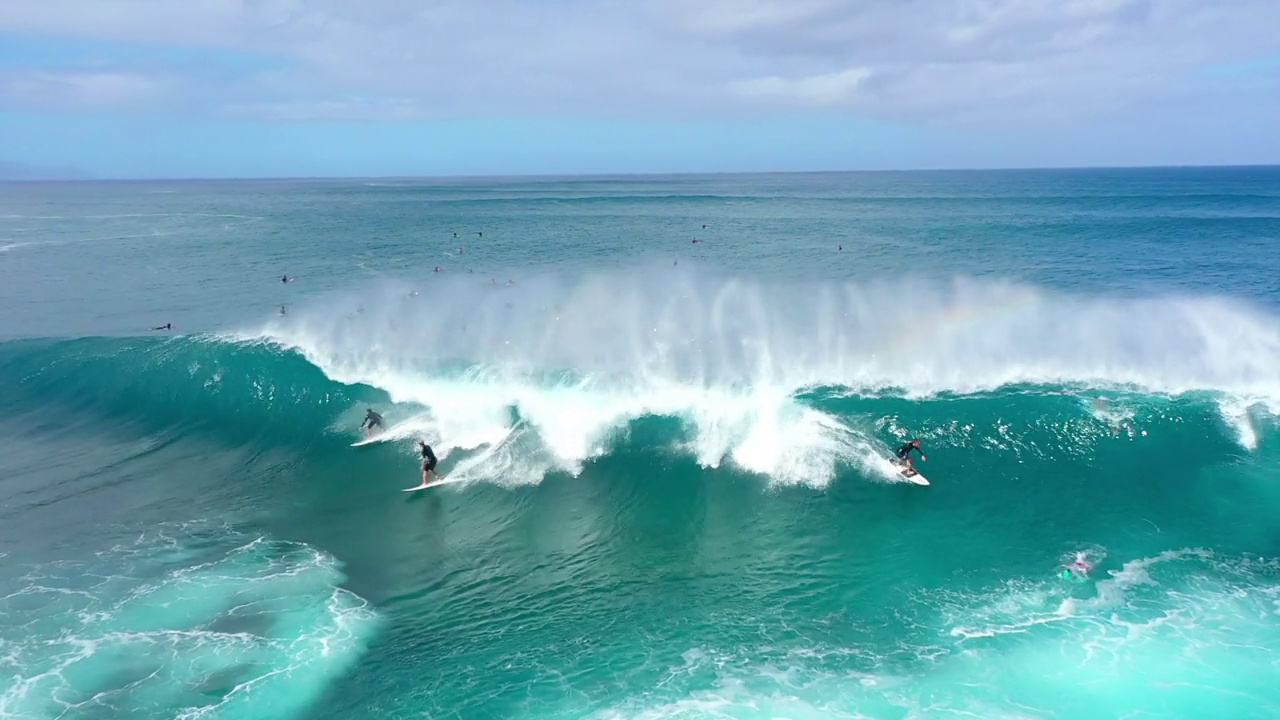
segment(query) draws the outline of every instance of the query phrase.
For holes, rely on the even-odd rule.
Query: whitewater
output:
[[[1245,168],[455,181],[16,184],[0,200],[0,613],[0,718],[681,718],[1271,718],[1280,715],[1280,533],[1280,285],[1280,170]],[[885,459],[906,439],[921,438],[928,488],[901,481]],[[418,493],[417,440],[431,442],[450,485]],[[369,443],[358,428],[367,407],[381,412],[389,427]]]
[[[551,467],[574,472],[630,421],[647,416],[675,417],[692,425],[691,452],[708,468],[726,461],[784,482],[828,483],[841,464],[858,463],[891,479],[897,475],[881,462],[887,449],[802,397],[902,397],[921,399],[1023,388],[1096,397],[1119,393],[1178,397],[1201,393],[1213,399],[1246,448],[1256,446],[1255,422],[1271,416],[1280,391],[1280,318],[1255,305],[1218,297],[1083,298],[1012,283],[959,278],[943,284],[909,280],[782,287],[702,276],[687,268],[605,272],[586,278],[526,277],[518,288],[497,292],[472,278],[446,278],[420,290],[403,283],[389,283],[322,300],[240,338],[263,341],[299,353],[334,381],[376,387],[405,410],[382,437],[389,441],[428,435],[447,452],[512,442],[513,433],[534,432],[545,454],[544,463],[498,455],[489,477],[535,481]]]

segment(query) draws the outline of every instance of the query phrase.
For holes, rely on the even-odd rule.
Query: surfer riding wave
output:
[[[430,482],[430,475],[434,473],[438,480],[443,480],[442,476],[434,470],[437,464],[437,459],[433,452],[431,447],[423,439],[417,442],[421,449],[422,459],[422,469],[423,475],[422,486],[427,486]]]
[[[375,429],[384,427],[382,416],[371,408],[367,408],[366,416],[360,427],[366,431],[366,436],[371,436]]]
[[[916,474],[910,455],[913,450],[920,453],[921,459],[927,461],[927,457],[920,448],[921,443],[919,439],[913,439],[898,448],[895,454],[897,459],[898,464],[904,467],[908,475]]]

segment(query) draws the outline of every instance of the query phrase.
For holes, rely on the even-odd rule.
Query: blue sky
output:
[[[1269,0],[993,0],[871,1],[865,0],[201,0],[10,0],[0,4],[0,163],[80,168],[100,177],[252,177],[748,171],[910,168],[1280,163],[1280,32],[1280,4]]]

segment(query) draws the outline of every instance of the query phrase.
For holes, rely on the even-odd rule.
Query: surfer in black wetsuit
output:
[[[366,436],[371,435],[375,428],[384,427],[382,416],[368,407],[366,416],[361,426],[362,429],[366,429]]]
[[[429,445],[423,439],[417,442],[421,448],[422,458],[423,486],[428,485],[430,480],[430,474],[434,473],[438,479],[443,479],[438,472],[434,472],[437,464],[437,459]]]
[[[900,464],[904,465],[909,472],[914,472],[910,455],[913,450],[920,453],[922,460],[927,460],[927,457],[920,448],[920,439],[913,439],[900,447],[896,452],[896,456]]]
[[[171,323],[167,323],[161,326],[151,328],[152,331],[172,330]]]

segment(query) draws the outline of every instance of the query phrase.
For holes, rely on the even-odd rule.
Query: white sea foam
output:
[[[154,717],[239,717],[288,718],[316,699],[332,679],[359,657],[377,619],[364,601],[338,586],[342,579],[334,559],[306,545],[255,540],[228,552],[179,563],[165,537],[148,537],[134,545],[103,552],[91,566],[52,563],[31,572],[20,590],[0,600],[0,666],[13,677],[0,694],[0,717],[41,718],[119,716]]]
[[[924,283],[779,287],[679,273],[618,272],[575,278],[531,277],[510,288],[464,278],[435,278],[422,289],[383,282],[365,289],[358,298],[329,297],[240,337],[271,340],[298,351],[337,381],[378,386],[396,402],[427,407],[423,416],[395,429],[389,439],[426,432],[447,448],[476,448],[508,433],[514,412],[528,423],[547,452],[546,466],[572,472],[604,450],[612,431],[645,414],[689,419],[696,433],[689,447],[701,463],[712,468],[725,462],[787,482],[826,483],[840,463],[875,466],[887,449],[833,417],[795,400],[796,392],[815,386],[842,387],[854,393],[902,392],[916,398],[943,392],[976,392],[1014,384],[1062,384],[1175,394],[1201,390],[1249,407],[1280,408],[1280,319],[1257,306],[1218,297],[1093,298],[1062,295],[1019,284],[961,279],[944,284]],[[1258,441],[1243,421],[1232,421],[1247,448]]]
[[[878,657],[859,647],[816,645],[781,654],[774,647],[690,650],[653,689],[590,714],[569,707],[556,716],[616,720],[827,718],[958,718],[1091,720],[1098,717],[1163,717],[1187,720],[1204,717],[1275,718],[1280,702],[1273,677],[1280,657],[1276,619],[1280,590],[1275,562],[1222,557],[1199,549],[1184,549],[1132,560],[1105,573],[1096,585],[1063,582],[1050,566],[1043,578],[1018,578],[984,592],[931,587],[911,603],[923,609],[916,634],[899,636],[893,657]],[[1077,595],[1080,599],[1064,609],[1063,595]],[[1101,554],[1094,548],[1085,554],[1096,560]],[[914,655],[914,662],[902,662],[902,655]]]

